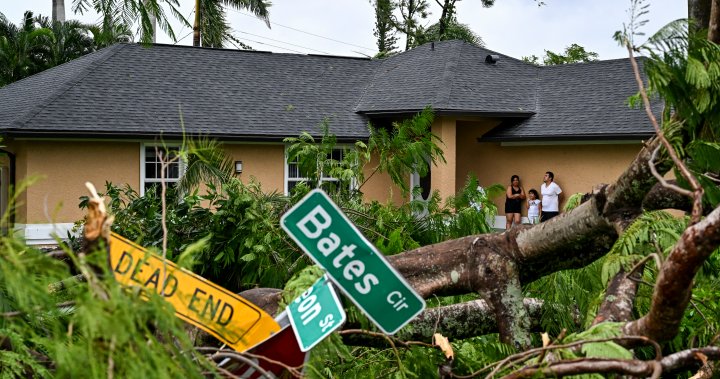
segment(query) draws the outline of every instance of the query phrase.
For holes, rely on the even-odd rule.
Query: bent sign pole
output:
[[[155,292],[173,305],[178,317],[206,331],[240,352],[266,339],[281,329],[278,323],[268,314],[253,304],[239,296],[191,272],[177,266],[173,263],[147,251],[143,248],[112,232],[110,244],[110,266],[115,279],[123,285],[141,287],[148,291]]]
[[[281,220],[281,226],[314,261],[323,268],[344,293],[386,334],[393,334],[425,309],[425,302],[350,221],[322,190],[317,189],[312,191],[284,215]]]

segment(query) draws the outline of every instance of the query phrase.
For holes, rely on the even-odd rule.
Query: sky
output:
[[[611,38],[614,32],[623,28],[623,23],[628,23],[631,0],[545,0],[543,6],[538,6],[535,0],[497,0],[492,8],[483,8],[478,0],[459,0],[457,4],[458,21],[467,25],[482,38],[487,48],[516,58],[533,55],[543,57],[545,51],[562,52],[567,46],[576,43],[598,54],[600,59],[624,58],[628,53]],[[271,29],[246,11],[227,10],[228,19],[236,37],[257,50],[287,53],[318,54],[349,56],[371,56],[378,52],[373,34],[374,22],[373,6],[370,0],[272,0],[270,11]],[[642,29],[649,36],[669,22],[687,16],[687,0],[646,0],[650,12],[645,17],[650,21]],[[0,10],[11,22],[19,23],[25,10],[31,10],[35,13],[50,16],[52,0],[0,0]],[[93,23],[99,21],[96,14],[75,15],[70,8],[75,0],[65,0],[66,18]],[[191,29],[176,22],[174,28],[179,44],[192,45]],[[194,0],[179,0],[182,13],[191,21],[194,4]],[[434,0],[430,0],[432,13],[424,23],[430,25],[438,21],[440,10]],[[159,30],[157,43],[175,43]]]

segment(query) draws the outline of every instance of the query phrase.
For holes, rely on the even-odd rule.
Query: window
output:
[[[141,149],[141,194],[145,194],[148,190],[154,190],[159,195],[161,191],[162,160],[166,161],[165,174],[165,181],[168,188],[175,187],[185,169],[185,165],[183,161],[177,158],[176,150],[180,147],[174,146],[144,145]]]
[[[311,178],[308,177],[308,173],[302,173],[297,161],[293,161],[286,164],[286,183],[285,193],[290,194],[295,186],[302,182],[304,182],[312,188],[316,187]],[[352,183],[347,183],[343,182],[337,178],[325,175],[323,172],[320,179],[321,183],[320,187],[327,192],[334,192],[340,189],[340,186],[347,186],[348,189],[352,188]],[[343,148],[335,148],[331,153],[329,158],[339,162],[344,158],[345,153]]]

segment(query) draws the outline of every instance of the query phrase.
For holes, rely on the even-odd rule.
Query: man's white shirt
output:
[[[554,182],[552,182],[547,186],[544,182],[541,186],[542,206],[542,210],[545,212],[559,212],[558,195],[563,192],[560,187]]]

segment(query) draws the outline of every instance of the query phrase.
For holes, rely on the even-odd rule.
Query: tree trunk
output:
[[[195,15],[193,29],[193,46],[197,47],[201,47],[201,34],[200,30],[201,26],[200,24],[201,20],[201,6],[200,4],[201,0],[195,0]]]
[[[705,261],[720,244],[720,207],[718,207],[703,220],[685,230],[671,252],[661,269],[654,288],[651,308],[647,315],[635,321],[626,324],[623,330],[626,335],[638,335],[647,337],[656,341],[663,341],[673,338],[677,333],[684,313],[690,299],[693,282],[695,275]]]
[[[52,0],[52,21],[61,22],[65,22],[65,4],[64,0]]]
[[[717,44],[720,43],[720,0],[712,0],[712,3],[710,11],[708,26],[708,40],[709,40]]]

